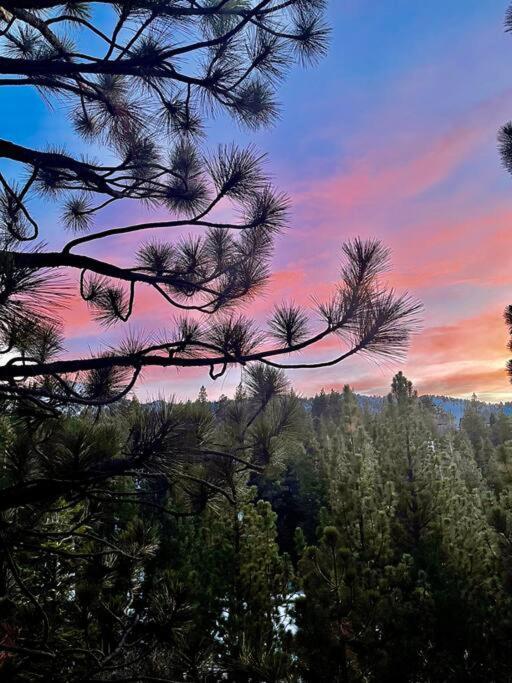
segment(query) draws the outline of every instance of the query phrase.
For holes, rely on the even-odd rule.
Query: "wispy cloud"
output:
[[[486,398],[508,398],[509,385],[504,369],[507,337],[501,314],[512,293],[510,242],[512,234],[512,182],[500,166],[496,148],[496,131],[512,114],[511,80],[507,64],[512,55],[512,44],[502,42],[500,9],[493,3],[473,3],[471,13],[459,0],[439,12],[419,6],[413,13],[408,2],[398,2],[392,14],[385,4],[345,0],[332,6],[336,38],[329,58],[313,75],[316,98],[306,99],[303,76],[285,93],[288,119],[269,138],[276,148],[269,157],[280,170],[276,183],[291,192],[294,208],[293,228],[278,243],[274,273],[262,297],[247,304],[244,312],[264,321],[275,302],[291,299],[309,306],[312,293],[321,300],[327,298],[338,276],[341,241],[356,235],[378,237],[392,248],[394,268],[386,277],[391,286],[409,290],[425,302],[424,329],[413,340],[405,370],[423,392],[469,395],[474,391]],[[367,393],[386,393],[395,367],[378,367],[359,360],[342,367],[316,372],[294,372],[290,376],[300,391],[309,395],[324,386],[340,388],[346,382]],[[146,374],[142,391],[151,396],[161,391],[192,397],[203,380],[213,396],[238,384],[239,372],[233,372],[214,387],[201,372]],[[164,329],[172,325],[172,312],[149,288],[138,289],[133,324],[148,329]],[[85,303],[80,302],[64,315],[75,347],[93,335],[104,334],[91,319]],[[371,40],[373,30],[381,37],[390,14],[410,28],[416,13],[422,23],[421,43],[412,55],[406,31],[382,44]],[[139,239],[131,237],[117,243],[114,257],[111,243],[100,253],[124,266],[131,265]],[[108,225],[146,218],[143,210],[128,205],[103,217]],[[339,343],[324,344],[309,355],[323,357]],[[456,25],[461,44],[452,42]],[[173,232],[162,231],[158,236],[173,238]],[[357,30],[364,32],[364,45]]]

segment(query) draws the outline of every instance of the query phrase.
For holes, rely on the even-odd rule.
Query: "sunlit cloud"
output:
[[[290,372],[291,379],[302,394],[351,383],[358,392],[386,393],[393,373],[401,366],[422,392],[508,398],[510,386],[505,372],[507,333],[501,316],[512,292],[510,241],[512,233],[512,181],[500,166],[495,137],[500,124],[512,117],[512,81],[507,64],[512,57],[512,41],[501,33],[502,8],[483,2],[464,15],[457,3],[443,9],[443,21],[457,18],[460,44],[439,30],[438,18],[422,24],[421,37],[393,31],[392,42],[371,41],[373,28],[363,18],[371,11],[382,39],[386,17],[385,4],[345,0],[331,7],[334,30],[330,56],[313,71],[290,79],[283,92],[284,118],[274,131],[246,135],[220,123],[214,132],[220,141],[254,142],[269,155],[269,165],[277,170],[275,183],[290,194],[293,206],[292,228],[278,239],[272,277],[260,297],[246,303],[242,312],[264,324],[275,304],[292,300],[309,308],[329,297],[337,282],[343,240],[357,236],[378,237],[392,249],[393,268],[383,279],[398,290],[407,290],[425,303],[423,329],[412,341],[407,363],[379,366],[360,359],[330,370]],[[193,398],[202,382],[213,397],[238,385],[241,373],[233,371],[214,385],[202,371],[168,371],[145,375],[139,392],[146,397],[160,392]],[[63,313],[73,352],[86,351],[95,338],[118,340],[123,335],[123,325],[109,331],[100,329],[84,302],[78,301]],[[150,288],[142,286],[137,291],[132,328],[162,331],[172,329],[175,312]],[[141,236],[130,235],[89,247],[88,252],[127,267],[133,265]],[[149,210],[128,202],[119,209],[106,211],[101,219],[105,227],[143,221]],[[331,339],[303,356],[310,360],[322,360],[338,350],[341,342]],[[158,239],[176,239],[174,230],[158,230]],[[319,323],[312,312],[312,326]],[[156,217],[166,218],[164,209]],[[412,22],[412,13],[403,19]]]

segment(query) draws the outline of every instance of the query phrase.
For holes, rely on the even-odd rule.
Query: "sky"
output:
[[[507,333],[501,313],[512,300],[511,249],[507,248],[512,237],[512,177],[501,168],[496,141],[497,129],[512,117],[512,37],[503,30],[506,0],[435,0],[412,3],[408,0],[330,0],[328,18],[333,30],[328,55],[317,65],[304,70],[296,66],[280,89],[281,119],[271,130],[248,134],[223,118],[209,125],[209,142],[250,142],[269,155],[267,164],[278,187],[291,195],[293,209],[290,228],[279,239],[273,265],[273,278],[264,296],[244,311],[260,319],[278,301],[291,299],[307,305],[313,295],[326,297],[338,274],[342,242],[356,236],[377,237],[391,248],[393,267],[386,280],[400,291],[406,289],[425,304],[421,331],[413,337],[406,363],[379,365],[360,358],[332,368],[288,373],[295,389],[305,396],[347,384],[364,394],[386,394],[393,374],[401,368],[420,392],[466,397],[474,392],[483,400],[511,400],[512,390],[505,372]],[[33,147],[72,139],[64,109],[49,110],[29,89],[0,93],[2,136]],[[177,373],[173,369],[146,375],[138,391],[142,399],[158,396],[193,398],[204,383],[211,398],[231,393],[240,380],[240,370],[234,368],[214,384],[202,370]],[[110,336],[91,322],[83,302],[65,313],[69,353],[97,350]],[[141,329],[163,329],[166,314],[158,303],[146,297],[137,305],[134,325]],[[44,217],[50,231],[54,229],[55,215],[49,209]],[[321,348],[307,358],[321,361],[329,349]],[[102,227],[115,218],[106,210],[101,219]]]

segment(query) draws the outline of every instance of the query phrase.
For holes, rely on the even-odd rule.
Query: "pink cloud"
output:
[[[317,211],[319,206],[345,211],[361,205],[373,206],[378,210],[380,203],[395,203],[415,197],[443,181],[471,157],[477,148],[495,139],[497,126],[490,125],[489,118],[512,103],[511,91],[507,91],[477,106],[469,113],[464,122],[459,122],[449,131],[424,131],[422,135],[417,134],[414,142],[409,138],[401,138],[399,134],[388,131],[382,131],[386,144],[378,143],[375,148],[370,147],[355,157],[341,173],[320,181],[301,183],[293,197],[308,211]]]

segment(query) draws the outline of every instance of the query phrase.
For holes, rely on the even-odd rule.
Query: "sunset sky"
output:
[[[325,296],[337,276],[341,242],[356,235],[381,238],[392,249],[393,267],[387,280],[398,289],[407,289],[425,304],[423,329],[413,340],[407,362],[401,368],[421,392],[467,397],[475,391],[482,400],[512,400],[512,389],[505,373],[507,336],[502,317],[503,308],[512,301],[512,178],[501,168],[495,140],[499,126],[512,118],[512,36],[504,33],[503,20],[508,3],[504,0],[433,0],[424,3],[407,0],[331,0],[329,14],[333,32],[329,54],[318,66],[305,70],[295,67],[281,89],[282,117],[273,130],[248,135],[223,118],[210,125],[208,142],[252,142],[268,154],[268,166],[278,187],[291,195],[294,215],[290,229],[278,240],[273,279],[265,297],[247,308],[247,312],[262,318],[274,301],[292,298],[307,305],[311,294]],[[49,110],[33,92],[1,94],[2,136],[36,148],[59,140],[71,147],[72,134],[63,110]],[[368,394],[386,393],[397,365],[378,366],[361,359],[337,367],[311,371],[293,371],[289,376],[297,390],[306,395],[348,383],[357,391]],[[147,375],[138,392],[143,397],[165,396],[194,397],[204,382],[210,397],[231,392],[240,379],[240,370],[232,370],[222,379],[213,384],[203,371],[177,374],[173,369]],[[69,351],[74,354],[99,348],[98,340],[108,341],[109,335],[91,322],[84,303],[79,303],[65,315]],[[139,300],[134,327],[151,330],[165,327],[163,306],[144,296]],[[48,211],[43,222],[50,241],[59,239],[54,215]],[[107,210],[99,219],[102,226],[122,221]],[[322,359],[327,350],[322,348],[308,358]]]

